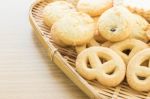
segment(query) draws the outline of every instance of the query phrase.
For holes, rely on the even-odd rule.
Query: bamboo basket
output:
[[[31,6],[29,14],[29,17],[31,25],[37,36],[47,50],[48,55],[50,56],[50,60],[54,62],[68,77],[70,79],[85,93],[91,98],[94,99],[150,99],[150,92],[138,92],[130,88],[126,82],[127,81],[122,82],[119,86],[113,88],[111,87],[102,86],[101,84],[96,81],[90,81],[86,80],[79,75],[76,71],[75,66],[75,61],[77,54],[76,54],[74,49],[72,48],[63,48],[59,46],[56,45],[51,38],[50,30],[43,22],[42,15],[42,11],[45,6],[50,2],[52,1],[48,0],[50,1],[43,0],[39,0],[34,3]]]

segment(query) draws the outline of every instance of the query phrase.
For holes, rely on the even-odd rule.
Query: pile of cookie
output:
[[[59,0],[54,2],[49,3],[43,10],[43,19],[45,24],[50,27],[52,39],[56,42],[55,43],[62,47],[66,47],[70,46],[75,47],[76,51],[78,54],[76,61],[76,69],[79,74],[83,77],[88,80],[96,80],[103,85],[111,87],[114,87],[120,84],[125,78],[125,75],[127,81],[131,88],[140,91],[150,91],[150,49],[148,43],[150,39],[150,26],[148,22],[150,15],[146,13],[150,10],[150,6],[143,6],[146,0],[123,0],[120,5],[113,2],[116,0],[79,0],[76,5],[71,4],[66,1]],[[139,5],[137,1],[141,1],[143,5]],[[145,17],[141,16],[141,13],[147,16]],[[145,9],[147,10],[140,10]]]

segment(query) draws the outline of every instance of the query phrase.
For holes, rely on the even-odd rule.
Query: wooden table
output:
[[[28,19],[28,13],[29,7],[33,0],[2,0],[0,4],[0,99],[88,99],[88,97],[63,74],[57,66],[50,62],[50,61],[44,48],[43,47],[32,32]]]

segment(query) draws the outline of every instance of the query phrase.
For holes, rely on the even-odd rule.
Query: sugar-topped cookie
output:
[[[43,11],[43,15],[44,23],[48,26],[50,27],[57,21],[65,15],[69,13],[75,12],[76,11],[75,7],[71,4],[65,1],[57,1],[50,3],[45,7]]]
[[[73,46],[77,46],[86,44],[93,38],[95,31],[95,27],[94,20],[88,15],[84,13],[76,12],[77,13],[72,13],[62,18],[58,21],[52,26],[51,31],[52,35],[56,35],[54,36],[58,38],[56,39],[58,39],[63,43],[67,45]],[[60,43],[59,45],[61,45]]]

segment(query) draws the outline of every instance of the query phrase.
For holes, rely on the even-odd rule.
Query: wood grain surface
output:
[[[34,0],[1,0],[0,7],[0,99],[88,99],[88,97],[64,75],[64,73],[60,71],[60,69],[50,61],[45,50],[36,37],[32,31],[28,19],[28,11],[30,6],[33,1]]]

